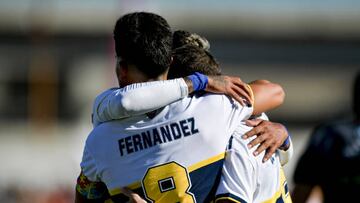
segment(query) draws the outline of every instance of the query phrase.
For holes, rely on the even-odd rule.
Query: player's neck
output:
[[[153,81],[158,81],[167,80],[167,74],[163,74],[161,75],[157,76],[159,77],[154,78],[150,78],[146,81],[148,82]]]
[[[120,75],[120,77],[117,77],[120,79],[119,84],[120,82],[120,87],[122,87],[136,83],[148,82],[153,81],[157,81],[166,80],[168,71],[166,71],[163,73],[155,77],[149,77],[134,66],[128,66],[131,68],[129,68]]]

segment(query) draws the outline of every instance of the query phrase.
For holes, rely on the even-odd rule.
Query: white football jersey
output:
[[[240,137],[250,130],[252,128],[244,125],[239,125],[233,135],[230,139],[228,149],[226,153],[226,159],[224,163],[223,170],[220,183],[216,193],[216,201],[223,199],[227,199],[236,202],[261,203],[259,202],[274,203],[284,202],[287,203],[291,203],[288,187],[277,152],[266,162],[262,163],[265,152],[260,153],[258,156],[254,156],[253,153],[257,147],[256,146],[252,149],[248,149],[247,145],[252,139],[245,140]]]
[[[225,96],[208,94],[200,97],[187,97],[163,108],[155,117],[151,119],[144,115],[134,116],[129,118],[103,123],[98,126],[92,131],[87,139],[81,165],[84,174],[92,181],[101,181],[105,183],[115,201],[123,201],[125,197],[121,195],[120,188],[126,186],[138,193],[146,199],[157,202],[208,202],[213,198],[219,181],[223,164],[224,152],[230,137],[234,132],[237,126],[252,114],[252,108],[244,107]]]

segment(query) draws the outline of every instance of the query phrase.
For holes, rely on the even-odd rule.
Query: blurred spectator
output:
[[[292,197],[294,203],[309,201],[309,196],[314,197],[324,203],[338,202],[358,202],[358,197],[357,195],[360,191],[360,72],[358,72],[355,81],[353,107],[354,117],[350,119],[342,121],[337,121],[323,124],[316,128],[311,137],[307,149],[300,159],[296,168],[294,177],[295,187]]]

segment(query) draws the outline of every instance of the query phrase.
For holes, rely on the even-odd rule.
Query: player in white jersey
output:
[[[285,190],[287,186],[283,174],[281,170],[280,162],[272,158],[270,163],[262,164],[260,157],[249,156],[249,152],[244,142],[246,141],[240,139],[239,135],[242,135],[251,128],[242,126],[238,128],[234,134],[231,142],[232,148],[227,151],[228,155],[224,167],[224,174],[218,190],[220,199],[246,200],[246,202],[261,202],[268,199],[270,202],[288,198],[285,191],[283,195],[280,192]],[[153,108],[158,108],[163,104],[181,98],[186,95],[187,89],[185,82],[180,79],[170,81],[156,82],[140,84],[129,86],[125,89],[121,90],[110,90],[105,92],[97,98],[94,107],[94,125],[97,125],[98,121],[105,121],[109,119],[119,119],[129,116],[133,114],[142,113],[149,111]],[[279,174],[280,179],[274,180],[273,174]],[[156,93],[161,91],[172,94],[165,94],[161,95]],[[237,177],[243,177],[238,182],[234,182]],[[239,165],[239,160],[247,160]],[[127,109],[122,105],[127,102]],[[241,176],[245,171],[247,176]],[[256,184],[261,184],[261,187],[256,187]],[[150,90],[153,94],[147,94]],[[229,179],[230,175],[234,178]],[[247,153],[248,156],[242,156]],[[270,174],[271,178],[266,176]],[[145,101],[140,100],[141,97]],[[255,176],[252,174],[260,174]],[[156,101],[153,99],[159,99]],[[279,185],[281,182],[281,188]],[[240,190],[240,192],[235,191]]]
[[[217,192],[217,201],[227,199],[243,202],[262,202],[268,200],[268,202],[275,202],[278,200],[289,198],[286,180],[281,168],[280,162],[276,157],[272,157],[270,162],[262,163],[262,157],[264,153],[257,157],[253,156],[251,151],[245,146],[252,140],[246,141],[240,138],[252,128],[242,125],[238,125],[236,130],[233,134],[230,142],[223,168],[223,174]],[[105,92],[97,98],[94,107],[94,118],[98,123],[99,113],[104,120],[109,115],[113,116],[112,119],[117,119],[126,117],[136,114],[136,110],[126,112],[130,109],[137,109],[140,113],[147,112],[156,107],[156,103],[155,99],[161,99],[159,103],[168,102],[175,98],[181,98],[181,93],[186,91],[179,91],[183,86],[180,78],[175,80],[146,83],[129,86],[124,90],[115,91],[118,95],[113,94],[113,89]],[[126,108],[122,108],[122,103],[119,99],[120,95],[124,99],[131,104],[135,104],[136,107],[130,105]],[[174,94],[151,95],[153,94],[141,95],[153,90],[154,93],[162,91],[163,93],[178,92]],[[110,106],[104,104],[104,96],[107,101],[112,101]],[[267,119],[266,115],[262,115],[260,119]],[[274,178],[274,174],[278,174],[278,179]],[[107,108],[107,113],[100,112]],[[144,100],[139,100],[140,96]]]
[[[102,193],[110,192],[114,201],[123,202],[125,197],[119,194],[119,188],[128,186],[143,193],[144,197],[155,202],[208,202],[213,196],[220,176],[225,147],[232,132],[237,124],[250,116],[252,111],[252,107],[243,107],[228,97],[221,95],[207,95],[202,97],[191,97],[185,98],[160,110],[155,117],[147,115],[136,116],[117,121],[108,122],[95,127],[87,139],[81,164],[82,170],[77,187],[76,202],[87,202],[90,198],[94,201],[102,201],[105,197]],[[165,79],[171,60],[171,41],[172,33],[166,21],[158,15],[142,12],[127,14],[118,20],[115,27],[114,34],[117,55],[121,58],[119,63],[121,68],[117,70],[120,87],[138,82]],[[106,190],[94,193],[89,185],[106,185]],[[199,83],[193,81],[197,79],[203,81],[207,80],[202,75],[197,78],[191,78],[195,89],[201,89]],[[219,127],[215,129],[211,129],[207,125]]]
[[[120,119],[134,115],[138,115],[146,113],[164,106],[194,93],[188,91],[187,83],[181,79],[175,79],[168,81],[162,81],[152,82],[130,85],[122,89],[116,88],[105,91],[96,98],[93,108],[93,125],[96,126],[102,122],[115,119]],[[197,71],[209,75],[217,75],[222,74],[218,64],[209,52],[202,49],[209,49],[210,45],[206,39],[197,35],[184,31],[175,31],[173,46],[175,56],[169,74],[169,78],[174,78],[183,77]],[[283,91],[280,86],[263,80],[258,80],[250,83],[250,89],[254,90],[256,101],[256,107],[253,112],[255,115],[276,107],[282,103]],[[237,91],[226,91],[225,88],[215,87],[215,85],[210,83],[206,90],[210,92],[217,92],[221,93],[222,91],[233,98],[239,97]],[[227,82],[230,87],[235,84],[239,85],[239,82],[230,78]],[[287,154],[281,154],[283,162],[287,162],[289,158]],[[274,146],[268,154],[270,155],[276,150]],[[251,144],[257,144],[257,138]],[[256,151],[260,153],[264,148]],[[241,102],[241,98],[236,100]],[[186,55],[192,55],[188,58]],[[287,153],[292,152],[290,149]]]
[[[221,170],[226,146],[229,139],[238,124],[249,117],[252,112],[252,108],[242,106],[223,95],[205,95],[201,97],[188,97],[165,107],[158,115],[151,119],[144,115],[104,123],[95,128],[86,141],[86,145],[81,166],[84,174],[91,181],[101,181],[105,183],[113,200],[121,201],[123,197],[119,195],[121,187],[127,186],[139,193],[143,188],[145,197],[149,200],[163,202],[202,202],[207,202],[211,200],[213,191]],[[211,109],[217,106],[222,108]]]
[[[259,156],[253,156],[254,150],[250,150],[247,145],[253,139],[247,140],[242,139],[243,135],[251,130],[251,127],[244,125],[240,125],[236,130],[230,139],[224,164],[220,183],[217,190],[216,195],[215,202],[221,203],[230,202],[248,202],[261,203],[259,202],[274,203],[283,202],[287,203],[291,202],[289,191],[286,180],[279,157],[279,153],[277,153],[269,159],[271,160],[263,163],[261,156],[265,155],[263,151]],[[267,120],[266,116],[262,114],[261,118]]]

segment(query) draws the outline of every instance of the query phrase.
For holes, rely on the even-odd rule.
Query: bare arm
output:
[[[279,106],[284,102],[285,94],[283,88],[279,85],[266,80],[255,80],[249,84],[253,92],[254,96],[254,108],[253,115],[257,115],[275,108]]]
[[[245,96],[251,94],[251,91],[248,90],[246,83],[242,82],[240,78],[236,77],[226,76],[214,76],[209,79],[209,84],[206,89],[206,91],[217,93],[223,93],[230,96],[234,98],[238,101],[245,99],[247,101],[252,101],[254,109],[253,111],[253,115],[257,115],[262,113],[273,109],[279,106],[283,103],[285,97],[285,93],[282,87],[279,85],[266,80],[257,80],[250,83],[249,82],[254,98],[248,97]]]

